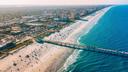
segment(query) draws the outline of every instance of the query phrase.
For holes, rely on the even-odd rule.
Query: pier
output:
[[[101,48],[94,46],[86,46],[82,45],[84,46],[81,45],[68,43],[56,41],[47,40],[43,40],[44,43],[54,44],[55,45],[62,46],[68,48],[81,50],[88,51],[101,53],[111,55],[124,57],[128,57],[128,52],[124,51],[121,51],[113,49],[105,48]]]

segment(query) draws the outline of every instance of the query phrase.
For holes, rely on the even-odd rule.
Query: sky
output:
[[[97,4],[95,5],[102,4],[128,4],[128,0],[0,0],[0,5],[86,5],[91,4],[89,5]]]

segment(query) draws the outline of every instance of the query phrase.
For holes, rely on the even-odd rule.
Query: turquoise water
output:
[[[106,13],[102,17],[97,23],[87,34],[83,35],[79,41],[81,43],[87,45],[92,45],[104,48],[116,49],[119,50],[128,51],[128,5],[123,5],[121,6],[117,6],[112,8]],[[67,72],[100,72],[128,72],[128,58],[121,57],[109,55],[100,53],[92,52],[82,51],[78,57],[76,62],[69,66],[69,67]]]

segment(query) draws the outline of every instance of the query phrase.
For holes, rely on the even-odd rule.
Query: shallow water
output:
[[[119,50],[128,51],[128,18],[128,5],[124,5],[120,6],[117,6],[112,8],[104,15],[102,17],[92,29],[86,34],[81,37],[79,41],[82,44],[88,45],[92,45],[104,48],[115,49]],[[67,72],[100,72],[128,72],[128,58],[121,57],[108,55],[107,54],[92,52],[82,51],[79,55],[76,61],[72,64],[71,64],[67,70]]]

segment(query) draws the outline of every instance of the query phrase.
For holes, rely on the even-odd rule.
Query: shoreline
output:
[[[67,48],[50,44],[45,43],[43,44],[33,43],[33,44],[26,47],[21,50],[20,51],[1,60],[0,61],[0,72],[57,72],[61,67],[65,65],[66,64],[64,64],[68,57],[69,58],[75,50],[71,49],[67,49]],[[46,37],[46,39],[55,40],[65,42],[76,43],[81,34],[93,26],[91,25],[94,24],[97,22],[98,18],[102,16],[107,10],[108,9],[104,9],[104,11],[99,10],[101,11],[95,12],[98,13],[94,16],[90,16],[84,17],[90,20],[88,21],[79,21],[61,30],[60,31],[59,33],[57,32],[53,34],[48,37]]]
[[[74,51],[69,57],[64,64],[63,67],[62,67],[56,72],[64,72],[68,69],[69,65],[73,64],[75,62],[79,55],[81,51],[82,50],[77,51],[79,50],[74,50]],[[92,26],[89,27],[82,30],[79,34],[79,36],[75,36],[77,37],[75,39],[77,44],[81,44],[79,41],[82,36],[86,35],[93,26],[96,25],[96,24],[101,17],[111,8],[113,7],[107,7],[109,8],[101,9],[105,11],[96,21],[93,25],[92,23]],[[98,11],[97,13],[101,11],[102,10]],[[86,18],[85,16],[84,18]],[[96,13],[96,15],[97,15],[97,14]],[[87,23],[86,22],[86,24],[87,24]],[[85,31],[85,32],[84,33],[84,31]]]

